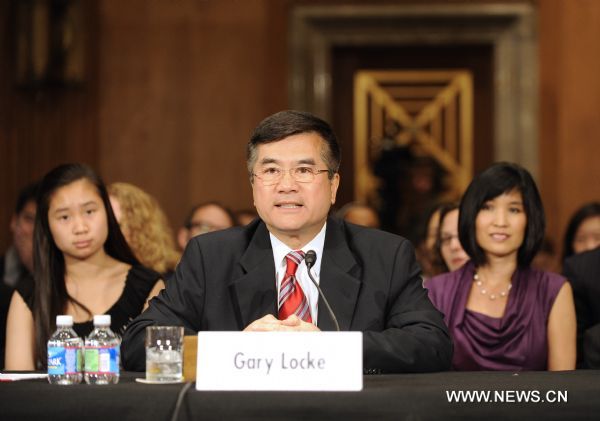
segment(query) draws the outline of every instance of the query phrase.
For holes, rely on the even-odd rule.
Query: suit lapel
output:
[[[232,296],[237,305],[238,317],[241,329],[267,314],[271,314],[277,317],[277,301],[276,278],[273,254],[268,231],[264,223],[260,222],[245,252],[240,259],[242,275],[233,280],[229,285]],[[320,272],[320,287],[327,298],[342,330],[350,330],[353,315],[361,285],[360,269],[347,243],[341,221],[329,217]],[[321,330],[335,330],[335,326],[322,299],[319,297],[319,312],[318,325]]]
[[[233,299],[237,301],[238,315],[241,330],[253,321],[258,319],[267,314],[277,315],[276,301],[277,303],[276,278],[273,254],[268,232],[264,223],[260,221],[257,228],[251,239],[248,247],[240,260],[243,274],[230,283],[230,288]]]
[[[326,235],[320,273],[320,286],[330,304],[342,331],[346,331],[350,328],[361,285],[360,274],[360,269],[347,243],[341,221],[329,217],[327,224]],[[318,325],[321,330],[335,330],[335,326],[322,299],[319,298],[319,307]]]

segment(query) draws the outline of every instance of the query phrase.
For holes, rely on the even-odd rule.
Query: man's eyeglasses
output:
[[[299,166],[287,170],[277,167],[268,167],[260,170],[256,173],[253,173],[254,176],[261,180],[262,184],[266,186],[277,184],[283,177],[286,172],[289,172],[291,176],[296,182],[303,183],[310,183],[314,181],[316,176],[322,173],[328,173],[330,170],[320,170],[305,166]]]

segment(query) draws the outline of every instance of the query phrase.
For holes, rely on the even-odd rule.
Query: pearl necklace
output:
[[[479,291],[482,295],[486,295],[491,300],[496,300],[496,298],[503,298],[507,297],[512,287],[512,283],[509,283],[507,289],[502,291],[501,292],[497,294],[491,293],[488,295],[488,290],[483,287],[483,283],[482,282],[479,278],[479,276],[477,272],[474,273],[473,279],[476,286],[478,287]]]

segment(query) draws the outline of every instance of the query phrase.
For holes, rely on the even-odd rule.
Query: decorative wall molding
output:
[[[473,84],[470,70],[433,71],[428,69],[407,71],[360,71],[354,77],[354,121],[355,129],[354,156],[355,200],[364,203],[371,202],[370,197],[376,195],[378,183],[374,168],[383,151],[399,147],[407,147],[419,156],[426,156],[434,160],[447,174],[448,193],[452,200],[457,200],[465,190],[473,176]],[[394,134],[390,134],[390,125],[394,126]]]
[[[520,163],[536,175],[538,171],[538,104],[537,11],[530,3],[504,4],[401,5],[368,5],[328,6],[298,5],[292,9],[289,39],[290,45],[290,104],[292,108],[308,110],[328,120],[331,115],[331,52],[334,47],[353,46],[417,46],[485,44],[492,46],[494,53],[494,160],[506,160]]]

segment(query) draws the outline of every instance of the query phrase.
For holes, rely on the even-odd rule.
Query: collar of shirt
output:
[[[310,306],[311,316],[313,323],[316,324],[318,315],[318,301],[319,297],[318,290],[309,278],[304,259],[296,271],[296,278],[309,302]],[[292,249],[281,241],[270,232],[270,237],[276,271],[277,292],[278,292],[286,270],[286,264],[285,257]],[[315,263],[311,270],[313,277],[318,284],[320,281],[320,270],[324,245],[326,229],[326,222],[323,227],[317,235],[301,249],[305,253],[310,250],[315,251],[317,258]]]

